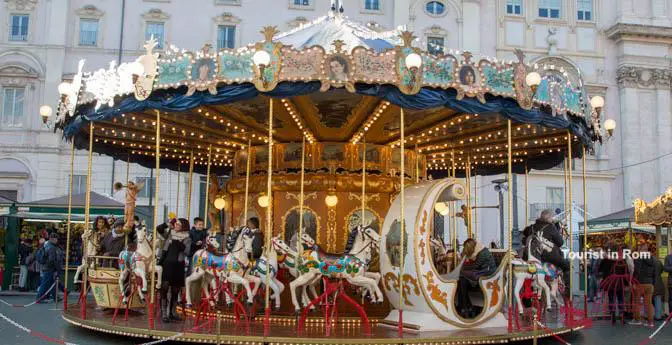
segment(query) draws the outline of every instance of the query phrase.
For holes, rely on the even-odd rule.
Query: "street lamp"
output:
[[[220,198],[215,199],[213,204],[216,209],[220,210],[220,211],[224,209],[226,205],[226,203],[225,199],[224,199],[220,197]]]
[[[593,97],[592,97],[590,101],[592,107],[596,112],[598,116],[600,115],[603,108],[605,102],[603,97],[602,97],[598,95]]]
[[[325,197],[325,202],[327,206],[331,208],[336,206],[338,202],[338,197],[334,194],[330,194]]]
[[[605,129],[607,130],[608,136],[610,139],[613,135],[613,133],[617,125],[614,119],[607,119],[604,124]]]
[[[63,82],[58,85],[58,91],[61,97],[61,102],[65,103],[69,95],[72,94],[72,84],[71,84],[67,82]]]

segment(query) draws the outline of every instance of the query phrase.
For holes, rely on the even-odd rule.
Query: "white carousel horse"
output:
[[[198,288],[204,289],[207,298],[210,302],[211,306],[214,306],[214,301],[210,300],[210,290],[216,290],[217,287],[215,279],[216,275],[216,267],[223,267],[224,256],[219,256],[215,254],[220,247],[219,243],[215,237],[209,236],[206,240],[206,248],[197,250],[194,254],[191,262],[192,272],[185,280],[185,285],[186,307],[192,308],[191,289],[193,284],[199,282]]]
[[[285,256],[285,260],[280,265],[288,270],[289,273],[295,278],[299,277],[300,273],[297,266],[299,255],[291,246],[278,237],[274,237],[272,243],[276,251]],[[308,286],[304,286],[301,290],[301,300],[304,307],[309,305],[312,299],[319,297],[315,287],[317,283]],[[313,297],[309,297],[308,291]],[[313,305],[311,309],[315,308]]]
[[[147,236],[146,226],[143,221],[136,230],[137,238],[137,248],[135,252],[131,252],[126,249],[121,252],[119,256],[119,267],[121,271],[119,278],[119,286],[122,292],[126,291],[123,284],[131,272],[142,279],[142,287],[138,292],[141,300],[144,301],[144,293],[147,292],[148,286],[147,277],[153,262],[157,277],[155,289],[159,289],[162,283],[162,266],[156,264],[156,255],[153,253],[151,244]],[[124,294],[123,303],[127,303],[128,296]]]
[[[82,263],[78,267],[74,276],[73,284],[81,283],[81,280],[79,278],[82,271],[88,264],[90,268],[92,268],[94,261],[89,262],[89,257],[95,256],[100,248],[101,244],[101,239],[99,233],[95,233],[88,228],[81,236],[83,243],[86,243],[86,251],[82,258]]]
[[[552,264],[541,262],[541,260],[533,255],[531,244],[533,239],[538,240],[541,252],[550,252],[554,249],[554,244],[540,234],[533,234],[527,241],[526,248],[528,255],[528,262],[518,258],[512,260],[513,272],[515,285],[513,290],[519,312],[522,314],[524,309],[519,295],[524,283],[526,279],[531,279],[535,288],[542,290],[546,297],[546,310],[552,310],[551,299],[555,300],[558,306],[562,306],[564,303],[559,293],[559,282],[562,278],[562,273]],[[548,276],[551,287],[545,281]]]
[[[229,282],[235,285],[241,285],[245,288],[247,295],[247,302],[252,305],[253,299],[257,292],[261,281],[258,277],[248,274],[250,268],[250,262],[247,255],[252,253],[252,234],[248,228],[234,230],[231,234],[231,239],[234,243],[230,252],[223,257],[223,261],[220,267],[216,267],[216,271],[223,283]],[[228,304],[232,303],[228,294],[226,298]],[[250,283],[254,283],[254,289],[250,289]]]
[[[255,264],[250,274],[257,277],[260,279],[261,284],[266,284],[267,279],[266,275],[270,272],[268,279],[270,288],[273,292],[271,298],[275,300],[275,308],[280,310],[281,304],[280,297],[285,288],[284,284],[276,278],[278,270],[278,259],[277,254],[280,249],[276,244],[276,240],[280,239],[276,237],[272,239],[272,245],[270,246],[268,254],[264,253],[260,258],[256,260]]]
[[[382,303],[384,299],[382,292],[378,286],[380,274],[371,272],[367,274],[368,265],[372,257],[372,253],[380,239],[380,235],[371,227],[358,226],[352,230],[345,255],[341,257],[326,257],[320,253],[313,239],[306,232],[302,236],[302,240],[315,249],[305,251],[303,256],[306,260],[298,266],[303,274],[289,284],[293,303],[297,312],[301,310],[296,297],[296,288],[312,284],[323,276],[340,279],[345,279],[352,285],[361,287],[365,290],[373,291],[372,300],[378,303]]]

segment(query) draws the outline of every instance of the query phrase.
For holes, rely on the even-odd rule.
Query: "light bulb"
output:
[[[604,128],[609,131],[613,131],[616,127],[616,123],[615,120],[611,119],[609,119],[604,122]]]
[[[541,84],[541,77],[539,73],[535,72],[532,72],[528,73],[525,79],[527,85],[531,87],[535,87]]]
[[[225,208],[226,202],[223,198],[217,198],[216,200],[215,198],[214,204],[213,202],[215,208],[221,211],[221,210]]]
[[[437,202],[435,205],[435,211],[443,215],[446,215],[443,213],[448,211],[448,209],[447,204],[444,202]]]
[[[66,82],[63,82],[58,85],[58,91],[60,95],[69,95],[72,91],[72,86],[70,83]]]
[[[590,102],[592,107],[597,110],[603,108],[605,102],[603,97],[602,97],[598,95],[591,98]]]
[[[263,65],[265,66],[269,64],[271,59],[271,57],[269,53],[263,50],[258,50],[260,51],[256,51],[252,58],[253,61],[255,65],[259,66]]]
[[[260,207],[265,208],[269,206],[269,197],[266,195],[260,195],[258,199],[258,203]]]
[[[419,68],[422,64],[422,59],[420,55],[416,53],[412,53],[408,55],[407,55],[405,59],[405,64],[408,69],[417,68]]]
[[[52,108],[48,105],[42,105],[39,109],[39,113],[41,117],[46,118],[48,118],[52,113]]]
[[[327,195],[325,198],[325,202],[328,207],[333,207],[337,205],[338,201],[338,197],[335,195]]]

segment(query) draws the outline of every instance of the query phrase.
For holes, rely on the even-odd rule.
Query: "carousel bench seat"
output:
[[[506,262],[508,261],[504,260],[509,250],[505,249],[490,249],[491,252],[497,264],[497,268],[495,272],[489,276],[485,276],[480,278],[481,280],[490,278],[497,274],[501,270],[505,269]],[[483,293],[479,286],[471,288],[469,292],[469,296],[471,300],[472,305],[479,307],[483,307],[484,305]]]

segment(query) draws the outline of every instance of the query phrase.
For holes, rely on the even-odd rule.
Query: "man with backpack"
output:
[[[43,246],[39,249],[36,256],[37,260],[40,265],[40,284],[37,295],[37,301],[46,301],[48,296],[44,296],[49,292],[49,297],[55,298],[57,289],[57,287],[52,288],[56,278],[60,271],[64,255],[62,251],[58,246],[58,233],[51,233],[49,236],[49,241],[45,242]]]

